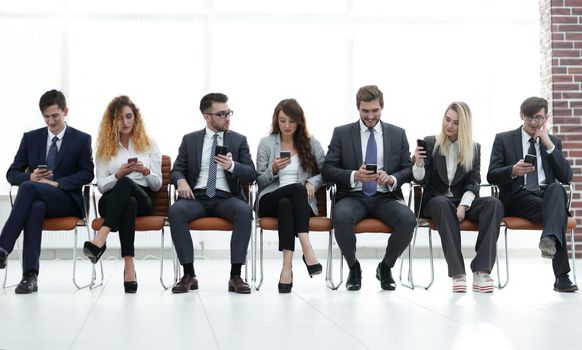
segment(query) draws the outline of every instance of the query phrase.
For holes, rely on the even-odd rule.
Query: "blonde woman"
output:
[[[151,214],[153,204],[150,196],[150,192],[159,190],[162,184],[161,167],[161,156],[157,145],[146,133],[140,111],[127,96],[118,96],[109,103],[102,118],[99,131],[96,159],[96,172],[98,189],[103,195],[99,201],[99,213],[104,219],[103,225],[91,242],[85,242],[84,252],[95,264],[106,249],[107,236],[111,232],[119,231],[121,254],[125,262],[124,277],[124,288],[126,293],[135,293],[138,287],[134,264],[135,217]]]
[[[430,218],[436,222],[448,268],[448,273],[453,283],[453,292],[466,292],[466,277],[463,256],[461,250],[460,223],[466,218],[479,224],[479,231],[475,248],[477,254],[471,264],[473,275],[473,292],[493,292],[494,282],[489,276],[495,261],[497,240],[501,221],[504,212],[502,203],[495,197],[479,197],[480,179],[480,145],[472,140],[472,116],[468,105],[463,102],[453,102],[447,108],[442,121],[441,131],[439,135],[424,138],[425,144],[420,141],[415,152],[413,171],[414,178],[426,186],[421,207],[421,216]]]

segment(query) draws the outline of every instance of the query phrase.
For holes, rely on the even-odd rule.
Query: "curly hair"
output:
[[[278,103],[273,113],[271,135],[281,133],[278,122],[279,112],[283,112],[287,116],[297,123],[297,128],[293,136],[294,145],[297,149],[301,167],[307,172],[311,173],[313,175],[319,174],[320,170],[312,152],[311,142],[311,138],[308,130],[306,124],[305,116],[303,110],[299,104],[295,99],[285,99]]]
[[[108,105],[104,113],[100,124],[97,142],[97,148],[96,157],[103,160],[108,160],[117,154],[120,140],[118,122],[122,117],[122,109],[125,105],[132,109],[134,116],[134,126],[131,138],[136,151],[139,153],[143,152],[151,146],[151,141],[146,132],[143,120],[140,111],[128,96],[121,95],[114,98]]]

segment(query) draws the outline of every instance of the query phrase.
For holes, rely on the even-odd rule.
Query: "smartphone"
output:
[[[537,157],[536,155],[528,154],[526,154],[524,161],[525,162],[535,166],[536,165]]]
[[[287,151],[281,151],[280,153],[280,157],[281,159],[290,158],[291,156],[291,152]]]
[[[40,165],[38,165],[37,168],[38,169],[45,171],[49,170],[48,169],[48,166],[44,164]]]
[[[377,165],[375,164],[366,164],[366,169],[367,171],[371,171],[375,174],[377,171]]]
[[[132,157],[134,158],[128,158],[127,163],[129,164],[133,163],[137,163],[138,162],[138,158],[136,157]]]
[[[427,151],[427,143],[426,141],[421,139],[417,139],[417,147],[422,147],[424,151]]]
[[[227,155],[228,151],[228,146],[216,146],[215,152],[215,156],[220,154],[223,155]]]

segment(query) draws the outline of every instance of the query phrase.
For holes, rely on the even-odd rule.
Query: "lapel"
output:
[[[275,134],[274,137],[274,141],[273,150],[272,159],[269,159],[270,163],[272,163],[272,162],[276,156],[280,153],[281,149],[281,147],[280,134]]]
[[[37,164],[46,164],[47,152],[48,132],[48,128],[43,128],[39,134],[38,155],[39,163]]]
[[[203,148],[203,144],[205,136],[205,130],[207,129],[201,129],[197,134],[195,140],[193,154],[195,155],[194,162],[197,166],[198,172],[197,171],[198,175],[201,169],[202,156]]]
[[[73,140],[72,139],[72,128],[67,125],[65,132],[62,139],[60,148],[57,154],[55,169],[58,168],[59,165],[64,156],[68,151],[70,147],[72,147]],[[47,141],[45,139],[45,143],[44,146],[46,150]]]
[[[385,171],[389,168],[388,164],[390,153],[390,143],[391,139],[389,134],[390,130],[389,125],[386,123],[380,121],[382,126],[383,144],[383,167]]]
[[[444,184],[448,186],[449,185],[447,169],[446,162],[446,157],[440,154],[440,150],[438,148],[434,154],[434,160],[436,164],[437,174],[438,172],[439,176]]]
[[[514,153],[514,159],[513,164],[515,164],[518,160],[523,158],[523,153],[522,136],[521,125],[520,127],[513,131],[512,135],[511,133],[512,138],[511,142],[513,147],[512,146]],[[525,185],[524,180],[525,176],[521,176],[520,175],[519,180],[522,186]]]
[[[362,145],[361,140],[359,119],[356,123],[352,124],[351,133],[351,138],[353,143],[354,151],[356,158],[356,169],[359,169],[362,164],[363,164]]]
[[[539,142],[540,154],[543,169],[546,179],[546,183],[548,184],[552,184],[550,183],[554,182],[553,175],[553,173],[550,179],[550,170],[548,166],[547,155],[547,149],[543,143],[544,142]]]

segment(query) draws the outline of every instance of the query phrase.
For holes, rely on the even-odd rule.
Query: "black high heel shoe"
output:
[[[319,263],[311,265],[308,265],[306,261],[304,254],[302,257],[303,261],[307,268],[309,276],[312,278],[314,275],[318,275],[322,273],[322,265]]]
[[[125,281],[124,279],[124,287],[125,293],[136,293],[138,288],[138,284],[137,281]],[[124,271],[124,276],[125,274],[125,269]],[[136,274],[135,277],[136,279]]]
[[[286,293],[290,293],[292,289],[293,285],[293,282],[286,284],[279,282],[278,285],[278,289],[279,293],[283,294]],[[291,278],[293,278],[293,273],[291,270]]]
[[[106,244],[105,244],[101,247],[99,247],[89,241],[85,241],[84,244],[83,252],[85,256],[87,256],[93,264],[96,264],[99,260],[105,251],[106,249]]]

